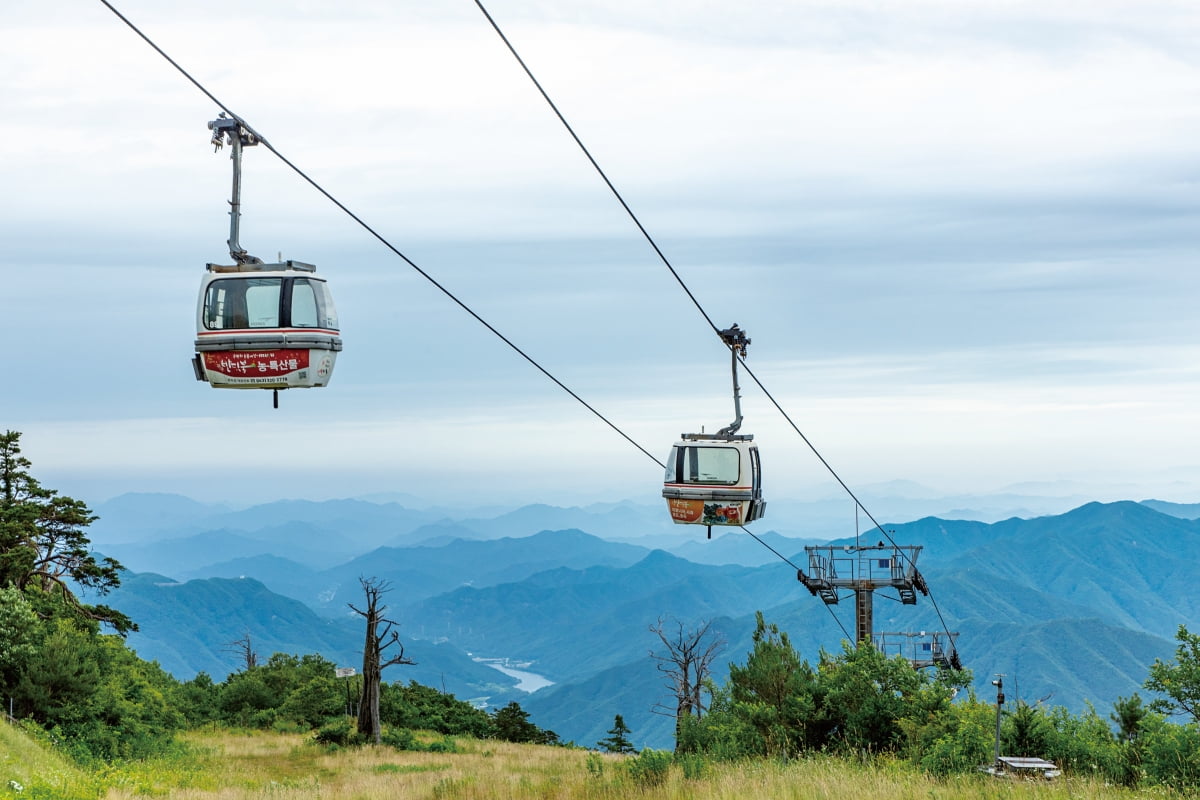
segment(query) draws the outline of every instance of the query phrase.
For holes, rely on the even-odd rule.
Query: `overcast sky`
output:
[[[1086,486],[1096,498],[1200,500],[1200,5],[1178,2],[750,0],[734,3],[621,0],[490,0],[488,8],[717,324],[739,323],[752,337],[748,365],[852,488],[901,478],[945,491],[991,491],[1030,481]],[[246,150],[241,243],[255,255],[311,261],[332,284],[346,342],[330,388],[284,392],[275,411],[268,392],[216,391],[191,375],[196,294],[206,262],[227,262],[229,150],[214,154],[205,124],[220,110],[96,0],[8,0],[0,62],[0,216],[4,354],[0,426],[18,431],[42,482],[93,502],[128,491],[175,491],[208,500],[316,499],[395,490],[447,502],[659,501],[660,469],[517,356],[263,148]],[[472,2],[116,0],[116,7],[287,157],[642,445],[661,458],[678,433],[731,421],[728,353],[628,219]],[[748,378],[743,378],[745,426],[762,447],[768,498],[800,497],[828,479],[822,466]]]

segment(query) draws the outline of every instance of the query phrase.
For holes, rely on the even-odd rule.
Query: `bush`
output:
[[[276,719],[271,726],[271,730],[277,733],[286,734],[296,734],[305,733],[313,728],[303,723],[288,719]]]
[[[448,736],[446,736],[441,739],[430,743],[426,748],[428,752],[437,753],[454,753],[458,752],[458,748],[454,739]]]
[[[468,735],[477,738],[487,738],[494,735],[493,720],[487,713],[453,696],[411,681],[407,687],[397,684],[384,684],[381,688],[380,709],[381,719],[386,724],[409,729],[429,730],[448,735]]]
[[[1153,783],[1168,786],[1182,793],[1193,792],[1200,787],[1200,728],[1196,724],[1176,725],[1168,723],[1159,714],[1146,722],[1140,737],[1142,766],[1146,777]]]
[[[673,759],[673,754],[667,751],[654,750],[646,748],[636,758],[630,759],[627,763],[627,769],[634,782],[643,787],[661,786],[666,781]]]
[[[703,778],[707,769],[707,763],[702,755],[695,754],[681,754],[675,757],[675,761],[679,764],[682,770],[684,778],[690,780],[699,780]]]
[[[973,772],[980,766],[991,762],[994,754],[994,708],[972,696],[964,701],[952,704],[941,712],[923,720],[909,718],[901,722],[907,739],[906,752],[909,759],[934,775],[944,776],[953,773]]]
[[[417,751],[421,749],[421,745],[416,739],[412,731],[405,728],[388,728],[381,735],[381,742],[394,748],[401,751]]]
[[[765,742],[752,722],[752,710],[747,703],[734,704],[727,689],[716,688],[713,694],[713,703],[709,713],[699,720],[690,715],[683,717],[676,747],[680,753],[697,753],[716,760],[728,761],[765,756],[767,751]]]
[[[319,744],[339,747],[360,744],[362,740],[357,731],[352,725],[349,719],[341,719],[329,723],[318,729],[314,735],[314,741]]]
[[[1045,749],[1036,754],[1054,762],[1062,769],[1078,774],[1092,775],[1108,782],[1134,786],[1140,778],[1140,771],[1136,766],[1136,748],[1130,742],[1124,746],[1114,737],[1108,724],[1089,706],[1088,711],[1079,716],[1072,715],[1063,707],[1055,707],[1045,716],[1049,724]]]

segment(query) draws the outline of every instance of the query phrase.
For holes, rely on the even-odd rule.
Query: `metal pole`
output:
[[[239,239],[240,215],[240,181],[242,161],[242,143],[240,134],[235,130],[230,137],[232,147],[231,160],[233,165],[232,196],[230,203],[230,237],[227,244],[231,255],[239,264],[246,255],[245,249],[240,246]]]
[[[750,339],[746,338],[743,331],[735,324],[730,328],[719,332],[722,339],[731,350],[731,364],[735,418],[731,424],[718,431],[718,436],[733,436],[739,430],[742,423],[742,416],[740,408],[740,388],[738,384],[737,363],[739,353],[745,356],[746,348],[750,343]]]
[[[742,416],[740,408],[740,388],[738,383],[737,362],[737,354],[736,350],[731,350],[731,363],[734,405],[735,409],[735,419],[727,429],[729,434],[734,434],[739,430],[742,423]]]
[[[857,645],[864,642],[870,645],[873,640],[873,588],[860,588],[855,589],[856,609],[856,625]]]
[[[232,147],[231,158],[233,167],[232,188],[232,196],[230,202],[230,237],[227,242],[231,256],[240,265],[264,263],[260,259],[249,254],[240,244],[239,238],[240,228],[240,183],[242,164],[242,148],[247,145],[252,146],[257,144],[261,138],[239,120],[228,118],[222,113],[219,119],[208,122],[208,128],[213,131],[212,143],[218,150],[228,140]]]
[[[1005,701],[1005,697],[1003,693],[1003,674],[997,674],[997,679],[991,682],[997,689],[997,705],[995,735],[994,766],[998,771],[1000,768],[1000,745],[1001,719],[1002,707]]]

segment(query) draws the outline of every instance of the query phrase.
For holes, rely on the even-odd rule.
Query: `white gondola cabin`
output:
[[[676,524],[723,525],[742,526],[764,516],[766,504],[762,497],[761,470],[758,448],[752,443],[753,436],[683,434],[681,440],[674,444],[667,460],[663,491],[672,519]]]
[[[328,385],[342,344],[334,301],[325,280],[317,276],[313,265],[291,260],[280,263],[251,263],[228,266],[209,264],[201,285],[196,314],[196,332],[194,366],[196,378],[218,388],[253,389],[277,389],[320,387]]]

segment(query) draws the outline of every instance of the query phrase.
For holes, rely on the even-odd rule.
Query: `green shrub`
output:
[[[416,739],[412,731],[405,728],[389,728],[384,730],[381,736],[381,742],[394,748],[401,751],[416,751],[422,749],[420,744]]]
[[[627,761],[627,768],[631,777],[639,786],[646,787],[658,786],[666,782],[673,759],[673,754],[667,751],[654,750],[646,748],[636,757]]]
[[[920,721],[911,718],[903,721],[908,743],[906,748],[909,758],[928,772],[940,776],[956,773],[973,772],[980,766],[991,762],[994,754],[994,708],[971,697],[964,701],[952,704],[941,713]]]
[[[738,704],[735,709],[728,691],[717,687],[713,694],[713,704],[708,715],[699,720],[690,715],[683,717],[678,738],[678,749],[680,753],[698,753],[715,760],[729,761],[762,756],[766,754],[766,743],[752,723],[747,704]]]
[[[329,722],[314,733],[314,741],[319,744],[339,747],[360,744],[361,738],[348,718]]]
[[[477,738],[487,738],[495,734],[491,716],[467,702],[456,699],[452,694],[446,694],[412,681],[409,685],[385,684],[381,687],[380,709],[381,719],[385,724],[412,729],[428,730],[450,735],[468,735]]]
[[[1168,786],[1183,793],[1192,792],[1200,788],[1200,728],[1196,724],[1176,725],[1167,722],[1159,715],[1154,715],[1154,719],[1147,720],[1140,736],[1141,754],[1141,766],[1146,777],[1151,783]]]
[[[428,752],[439,753],[454,753],[458,752],[458,748],[454,739],[448,736],[446,736],[441,739],[430,743],[426,748]]]
[[[258,710],[252,713],[248,717],[248,724],[252,727],[260,729],[272,729],[279,717],[277,710],[272,708]]]
[[[675,762],[679,764],[682,770],[684,778],[690,780],[699,780],[703,778],[707,770],[707,764],[703,756],[696,754],[680,754],[675,757]]]
[[[277,733],[286,734],[297,734],[304,733],[312,729],[311,727],[303,723],[288,719],[276,719],[271,726],[271,730]]]

